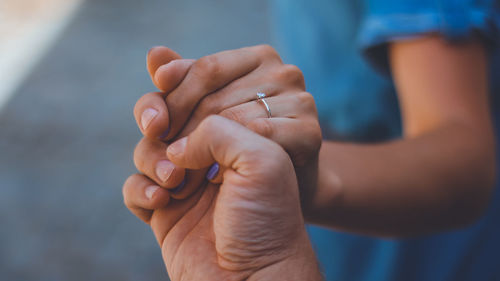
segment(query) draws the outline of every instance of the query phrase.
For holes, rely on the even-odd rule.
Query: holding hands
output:
[[[271,47],[264,45],[222,52],[204,57],[196,61],[184,59],[166,47],[155,47],[148,53],[148,70],[154,83],[163,92],[146,94],[136,104],[134,112],[137,122],[145,137],[137,146],[134,158],[138,170],[163,187],[172,190],[171,197],[179,199],[185,198],[194,192],[204,182],[207,171],[185,171],[176,167],[169,162],[164,152],[167,146],[164,141],[168,142],[178,137],[185,136],[200,124],[208,115],[216,114],[237,122],[257,133],[281,145],[290,156],[296,169],[303,202],[306,206],[317,184],[318,155],[322,139],[313,97],[306,92],[302,74],[297,67],[283,64],[278,54]],[[268,112],[263,103],[257,101],[257,93],[266,93],[266,100],[273,117],[268,119]]]
[[[151,226],[160,245],[169,274],[173,280],[193,280],[222,278],[230,280],[276,280],[277,276],[290,280],[317,280],[321,279],[305,229],[300,206],[300,197],[307,198],[306,188],[315,187],[317,178],[317,164],[321,138],[314,102],[310,94],[306,93],[302,75],[296,67],[283,64],[274,50],[267,46],[257,46],[210,55],[196,61],[183,59],[168,48],[158,47],[151,50],[148,56],[148,69],[155,84],[162,92],[146,94],[137,103],[133,113],[144,136],[134,152],[134,161],[141,174],[131,176],[124,185],[124,199],[128,208]],[[255,101],[259,92],[267,93],[266,102],[273,113],[270,119],[264,104]],[[300,183],[303,196],[299,196],[297,177]]]

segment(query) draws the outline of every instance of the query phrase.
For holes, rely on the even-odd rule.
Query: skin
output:
[[[127,205],[132,208],[142,205],[146,202],[155,202],[148,206],[155,210],[148,222],[151,226],[161,247],[164,260],[171,280],[206,280],[208,276],[213,280],[322,280],[305,229],[300,207],[298,187],[292,162],[286,152],[277,144],[256,134],[236,123],[219,116],[209,116],[190,135],[175,142],[167,149],[168,158],[178,167],[193,169],[199,169],[207,167],[216,161],[224,168],[223,180],[220,185],[210,184],[199,190],[186,200],[173,200],[166,207],[163,203],[169,195],[156,191],[151,200],[144,200],[144,189],[155,184],[144,176],[136,175],[128,179],[124,186],[124,198]],[[269,157],[269,161],[261,162],[262,157]]]
[[[310,95],[304,94],[303,80],[298,69],[282,64],[276,52],[266,45],[220,53],[195,60],[182,60],[168,48],[154,48],[150,54],[148,67],[154,82],[163,92],[146,95],[136,104],[135,115],[145,139],[137,147],[135,161],[138,168],[145,176],[136,175],[132,185],[143,187],[134,190],[138,200],[128,202],[127,206],[137,215],[151,224],[153,228],[169,229],[166,225],[176,223],[156,216],[157,209],[177,206],[178,199],[169,203],[170,198],[186,198],[187,203],[208,188],[204,177],[207,170],[187,171],[188,185],[178,193],[174,194],[167,191],[180,183],[185,166],[176,166],[173,162],[171,178],[157,184],[166,188],[157,188],[154,170],[159,160],[171,160],[165,151],[171,141],[188,134],[208,116],[218,114],[238,122],[280,145],[291,156],[298,180],[303,214],[307,221],[346,231],[384,237],[406,237],[462,227],[475,221],[487,207],[495,177],[495,142],[490,117],[487,82],[487,56],[479,40],[450,45],[437,36],[430,36],[424,38],[394,43],[389,47],[390,66],[400,102],[404,131],[403,137],[395,141],[377,144],[354,144],[325,141],[318,143],[322,136],[318,132],[316,110],[309,104]],[[254,101],[256,92],[271,93],[268,99],[274,118],[268,119],[263,106]],[[141,125],[145,110],[153,107],[159,112],[146,127]],[[156,186],[152,199],[147,199],[146,187]],[[226,175],[224,168],[213,182],[218,183]],[[272,162],[272,155],[265,154],[261,163]],[[206,139],[217,133],[206,132]]]
[[[169,161],[164,152],[170,140],[187,135],[208,115],[217,114],[242,124],[254,131],[279,143],[290,155],[296,168],[301,189],[305,189],[305,184],[315,186],[317,174],[311,167],[316,167],[318,162],[318,154],[321,144],[321,133],[313,97],[305,91],[304,79],[300,70],[294,66],[283,64],[278,54],[270,46],[257,46],[219,53],[196,60],[180,60],[180,56],[165,47],[152,48],[148,56],[148,70],[154,83],[163,92],[146,94],[136,104],[134,114],[141,130],[145,136],[137,146],[134,156],[134,160],[139,171],[157,182],[160,186],[171,189],[179,185],[185,176],[187,184],[181,191],[170,194],[177,199],[186,198],[203,185],[206,170],[185,172],[171,164],[169,180],[161,180],[157,168],[159,162],[165,163]],[[264,92],[269,96],[266,100],[272,109],[273,118],[269,119],[263,105],[255,101],[257,92]],[[145,122],[144,112],[154,109],[158,114],[149,121]],[[307,197],[305,192],[301,192],[303,201]],[[176,116],[171,121],[169,116]]]
[[[320,187],[309,208],[309,221],[332,226],[339,229],[367,234],[393,237],[410,236],[462,227],[475,221],[483,212],[488,205],[495,179],[495,142],[488,99],[487,58],[484,48],[476,41],[453,45],[448,44],[438,37],[434,36],[423,39],[392,44],[390,51],[391,67],[400,103],[404,132],[403,138],[396,141],[374,145],[343,144],[325,141],[320,154]]]

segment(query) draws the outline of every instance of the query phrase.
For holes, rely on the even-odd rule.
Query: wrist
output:
[[[322,167],[321,162],[318,168],[318,172],[316,185],[310,188],[310,193],[308,200],[302,200],[302,209],[304,218],[306,222],[316,224],[323,224],[325,216],[329,218],[331,210],[342,205],[345,188],[344,184],[341,178],[338,174],[327,167],[323,165]]]
[[[247,280],[251,281],[274,280],[289,280],[312,281],[323,281],[323,280],[317,260],[311,244],[306,234],[304,232],[304,239],[298,242],[294,250],[291,251],[294,253],[287,258],[278,262],[272,264],[253,273]]]
[[[313,213],[315,203],[318,191],[320,180],[319,160],[317,156],[315,158],[307,162],[306,167],[302,167],[296,168],[296,173],[299,186],[300,198],[301,207],[303,215],[306,218],[309,214]]]

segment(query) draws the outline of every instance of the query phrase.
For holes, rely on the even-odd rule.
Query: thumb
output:
[[[206,118],[200,124],[190,135],[179,140],[170,145],[167,150],[167,157],[177,166],[188,169],[201,169],[209,166],[216,162],[224,168],[232,169],[242,175],[248,175],[253,174],[258,170],[266,169],[267,164],[282,164],[290,161],[285,151],[277,144],[251,131],[245,127],[235,122],[220,116],[213,115]],[[270,159],[273,161],[262,161],[262,159]]]

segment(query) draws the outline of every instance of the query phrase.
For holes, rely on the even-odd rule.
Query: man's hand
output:
[[[153,182],[144,176],[136,175],[129,178],[123,188],[125,203],[130,210],[147,221],[151,226],[160,244],[167,269],[172,280],[321,280],[312,249],[307,237],[301,212],[297,182],[293,166],[288,155],[280,146],[248,130],[236,123],[219,116],[211,116],[206,119],[187,137],[182,138],[168,147],[168,157],[176,166],[188,169],[200,169],[208,167],[217,161],[224,170],[220,187],[210,184],[186,200],[179,201],[173,200],[165,207],[160,207],[168,198],[168,192],[155,186]]]

